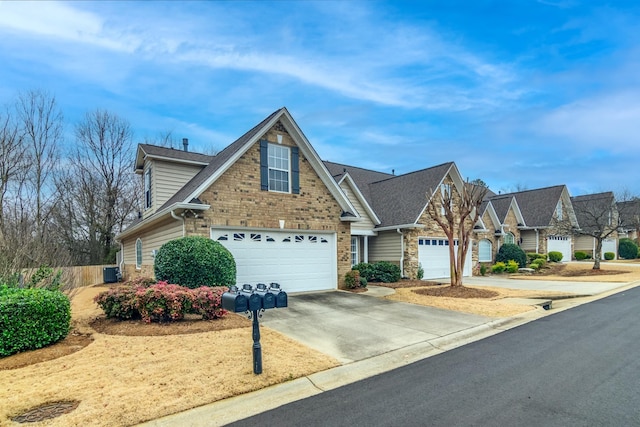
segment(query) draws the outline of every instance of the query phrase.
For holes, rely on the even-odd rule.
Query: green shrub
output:
[[[364,288],[366,288],[368,284],[366,278],[362,277],[359,278],[360,284],[360,286]]]
[[[358,270],[360,273],[360,277],[364,277],[369,282],[376,282],[391,283],[399,281],[401,278],[401,274],[399,266],[386,261],[380,261],[372,264],[364,263],[360,263],[355,265],[351,270]]]
[[[46,265],[41,265],[31,276],[28,283],[28,287],[33,288],[44,288],[50,290],[59,290],[62,284],[61,282],[62,270],[54,271],[54,269]]]
[[[372,281],[375,277],[375,273],[374,269],[373,264],[366,263],[362,262],[357,264],[352,267],[352,270],[356,270],[359,271],[360,278],[364,277],[367,281]]]
[[[494,273],[502,273],[504,272],[506,268],[506,264],[503,262],[497,262],[491,267],[491,271]]]
[[[190,288],[196,288],[202,286],[229,286],[235,284],[236,276],[236,266],[232,254],[219,243],[207,238],[192,236],[169,241],[160,248],[155,257],[154,271],[157,280],[181,285]]]
[[[574,256],[576,260],[584,260],[586,259],[588,254],[586,252],[582,251],[575,251]]]
[[[530,267],[536,270],[540,269],[542,267],[546,264],[546,260],[541,258],[539,258],[535,260],[530,264]]]
[[[420,280],[424,277],[424,270],[421,265],[419,265],[416,276],[417,279]]]
[[[619,240],[618,253],[620,258],[627,259],[633,259],[637,258],[638,254],[638,245],[632,240],[628,238],[623,238]]]
[[[529,267],[536,271],[540,269],[542,265],[536,262],[532,262]]]
[[[481,276],[485,276],[487,271],[487,266],[485,264],[481,264],[480,269],[480,274]]]
[[[529,262],[532,262],[536,260],[537,259],[545,259],[545,261],[547,257],[545,254],[535,253],[526,253]]]
[[[136,293],[138,289],[144,289],[147,287],[135,286],[125,284],[120,286],[114,287],[95,296],[94,301],[104,312],[108,318],[117,318],[123,320],[140,318],[140,313],[137,306]]]
[[[559,262],[562,260],[563,256],[561,252],[556,251],[552,251],[548,253],[548,255],[549,261],[554,262]]]
[[[519,266],[517,262],[513,260],[509,260],[506,266],[506,271],[509,273],[514,273],[518,272],[518,270]]]
[[[501,262],[506,264],[509,260],[513,260],[517,262],[520,267],[525,267],[527,262],[527,257],[524,251],[518,246],[514,244],[503,244],[498,251],[496,258],[496,262]]]
[[[359,274],[360,274],[358,270],[351,270],[345,274],[345,285],[347,289],[354,289],[360,286]]]
[[[69,331],[71,315],[69,298],[61,292],[44,289],[24,289],[10,288],[6,286],[0,286],[0,357],[11,355],[23,351],[41,348],[66,337]]]
[[[398,282],[401,278],[400,267],[392,263],[384,261],[380,261],[373,264],[375,272],[375,276],[378,281],[385,283],[391,283]]]
[[[615,253],[613,252],[605,252],[604,255],[604,259],[607,260],[613,260],[615,257]]]

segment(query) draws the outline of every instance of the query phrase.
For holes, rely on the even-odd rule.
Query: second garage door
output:
[[[212,239],[220,243],[228,249],[234,257],[237,269],[237,283],[241,285],[245,283],[253,284],[277,282],[287,292],[311,291],[337,289],[336,239],[334,233],[290,232],[278,230],[234,229],[214,229],[210,231]]]
[[[418,253],[419,261],[424,271],[423,279],[446,278],[450,277],[449,250],[449,243],[448,239],[438,238],[420,238],[418,241],[419,245],[419,249]],[[464,263],[463,276],[471,276],[471,254],[468,252]],[[457,252],[457,240],[455,240],[456,249]]]
[[[571,261],[571,238],[567,236],[549,235],[547,242],[547,253],[554,251],[562,253],[562,257],[561,261],[564,262]]]

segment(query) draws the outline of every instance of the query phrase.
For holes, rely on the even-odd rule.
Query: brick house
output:
[[[289,292],[338,288],[351,265],[351,223],[362,219],[328,171],[286,108],[280,108],[215,156],[209,156],[147,145],[139,145],[136,160],[136,172],[142,176],[144,187],[144,211],[137,220],[116,237],[122,248],[122,269],[126,277],[141,275],[153,276],[153,256],[164,242],[184,236],[205,236],[221,243],[231,251],[236,261],[238,283],[278,282]]]

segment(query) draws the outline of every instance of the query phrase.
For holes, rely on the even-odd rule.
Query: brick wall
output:
[[[209,188],[200,196],[200,200],[212,207],[197,218],[186,219],[186,234],[210,237],[210,226],[225,226],[279,229],[279,220],[285,220],[285,229],[327,231],[335,231],[337,240],[338,282],[340,287],[344,287],[343,280],[344,276],[350,269],[350,224],[339,220],[342,210],[329,191],[301,152],[299,158],[300,180],[300,194],[291,194],[262,191],[260,187],[260,143],[256,143]],[[277,134],[283,135],[282,145],[295,146],[294,141],[278,123],[260,139],[266,139],[272,143],[277,143]]]

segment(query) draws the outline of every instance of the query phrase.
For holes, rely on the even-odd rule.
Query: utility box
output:
[[[104,267],[103,270],[103,282],[106,283],[114,283],[118,282],[121,276],[120,277],[119,267]]]

